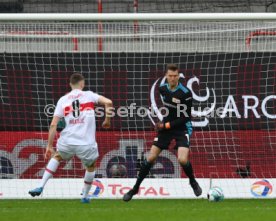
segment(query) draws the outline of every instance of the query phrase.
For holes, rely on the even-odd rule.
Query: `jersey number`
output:
[[[76,100],[72,102],[73,114],[74,117],[77,118],[79,117],[80,113],[80,105],[79,100]]]

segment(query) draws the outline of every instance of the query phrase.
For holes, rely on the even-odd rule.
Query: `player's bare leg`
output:
[[[41,194],[43,191],[44,187],[49,179],[51,178],[56,171],[59,165],[62,160],[62,158],[59,153],[60,152],[56,152],[52,158],[51,158],[46,167],[44,172],[43,176],[39,185],[39,187],[29,191],[29,194],[34,197],[37,196],[41,195]],[[53,154],[52,152],[51,154]],[[47,155],[47,152],[46,153]]]
[[[88,203],[90,202],[90,198],[89,200],[88,195],[92,185],[94,177],[95,177],[95,162],[90,166],[88,166],[87,165],[86,170],[84,178],[83,196],[83,198],[81,200],[82,203]]]
[[[189,148],[185,147],[179,147],[178,150],[178,161],[182,167],[185,173],[189,179],[190,180],[190,184],[193,189],[194,193],[196,196],[200,196],[202,194],[202,190],[198,183],[197,182],[194,176],[193,169],[191,164],[189,161]]]
[[[149,155],[148,155],[146,160],[143,162],[135,184],[134,187],[123,196],[123,200],[126,202],[130,201],[134,195],[135,195],[138,193],[140,185],[149,173],[150,170],[152,166],[155,162],[162,150],[154,145],[151,148]]]

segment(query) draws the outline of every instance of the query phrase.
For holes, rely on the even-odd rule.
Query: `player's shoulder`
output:
[[[179,88],[183,93],[187,95],[191,95],[192,93],[190,89],[182,84],[182,83],[179,82]]]
[[[167,90],[168,86],[168,83],[162,83],[164,84],[160,84],[159,89],[159,91],[163,91]]]
[[[66,94],[59,98],[58,103],[62,103],[66,100],[69,93]]]
[[[100,98],[100,95],[94,92],[89,90],[90,91],[86,91],[86,97],[90,100],[91,100],[96,103],[98,103]]]
[[[98,94],[90,90],[86,91],[84,91],[85,95],[88,96],[100,96]]]
[[[93,91],[87,90],[89,91],[83,91],[84,95],[87,95],[88,96],[93,94]]]
[[[167,92],[168,88],[168,84],[166,83],[162,83],[164,84],[160,84],[159,88],[159,92],[162,96],[166,96],[165,95]]]

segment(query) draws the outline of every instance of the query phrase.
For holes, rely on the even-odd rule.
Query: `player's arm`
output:
[[[190,120],[191,116],[192,100],[192,95],[190,96],[184,100],[183,104],[185,105],[184,111],[179,118],[174,120],[170,122],[166,122],[164,126],[165,126],[165,129],[172,129],[184,124],[185,124]]]
[[[179,117],[178,119],[168,122],[164,122],[166,123],[161,122],[157,123],[155,127],[157,131],[161,130],[172,129],[184,124],[187,122],[187,118],[183,116]]]
[[[99,96],[98,103],[101,105],[105,106],[105,119],[102,125],[105,128],[110,128],[111,124],[110,122],[112,113],[113,106],[113,102],[109,99],[103,96]]]
[[[186,118],[182,116],[182,117],[179,118],[175,120],[170,122],[166,122],[164,125],[164,128],[167,129],[172,129],[178,127],[180,125],[182,125],[186,123],[187,122],[187,118]]]
[[[181,125],[186,124],[189,119],[190,119],[191,115],[192,100],[192,95],[191,95],[183,101],[182,104],[184,104],[186,108],[183,109],[184,113],[182,113],[180,117],[174,120],[169,122],[160,123],[156,126],[159,128],[157,128],[158,130],[167,129],[171,129],[176,128]],[[182,110],[178,111],[181,112],[181,111]]]
[[[64,117],[63,112],[62,106],[60,100],[57,103],[54,114],[54,116],[50,125],[49,131],[48,134],[48,143],[46,148],[45,159],[49,159],[52,155],[54,153],[53,144],[57,129],[58,122],[59,122],[62,117]]]
[[[157,122],[155,125],[155,129],[156,131],[163,130],[164,129],[164,125],[166,125],[162,122]],[[159,88],[159,92],[161,96],[162,101],[163,101],[165,94],[165,92],[163,87],[162,84]]]
[[[56,116],[54,116],[51,123],[49,130],[48,137],[48,144],[46,148],[45,159],[48,160],[52,155],[54,153],[53,144],[57,129],[57,125],[60,119],[60,117]]]

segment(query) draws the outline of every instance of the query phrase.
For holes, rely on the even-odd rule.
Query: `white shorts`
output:
[[[98,147],[94,145],[73,145],[67,146],[59,144],[57,144],[57,150],[64,161],[65,160],[70,160],[72,157],[76,155],[82,162],[84,166],[88,167],[92,165],[97,159],[99,155],[98,151]]]

